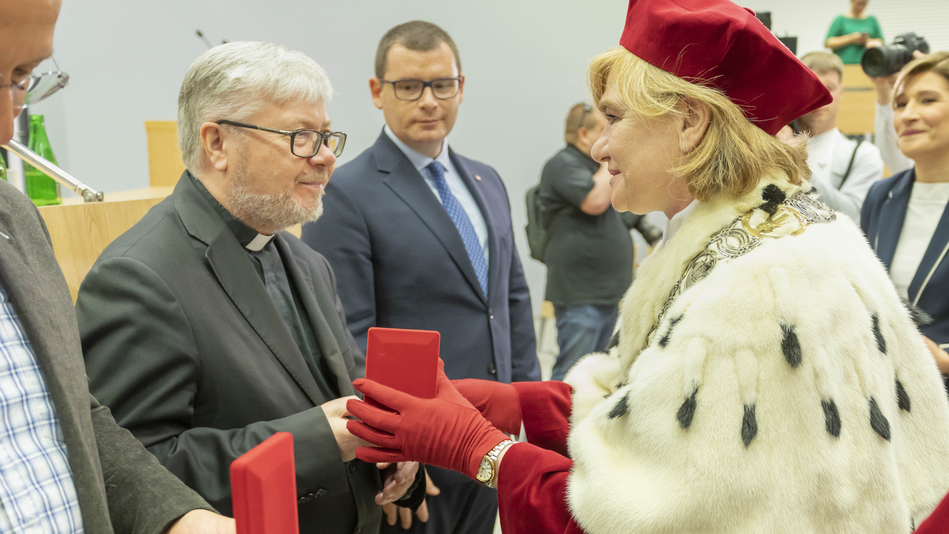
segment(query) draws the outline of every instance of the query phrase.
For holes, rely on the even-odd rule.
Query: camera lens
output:
[[[877,77],[889,75],[897,72],[907,63],[912,59],[912,52],[904,46],[897,44],[887,46],[882,46],[874,48],[870,48],[865,51],[861,59],[861,65],[865,73],[871,77]]]

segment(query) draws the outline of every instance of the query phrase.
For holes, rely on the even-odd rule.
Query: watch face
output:
[[[493,471],[491,461],[486,457],[481,461],[477,475],[477,480],[482,483],[487,483],[492,479]]]

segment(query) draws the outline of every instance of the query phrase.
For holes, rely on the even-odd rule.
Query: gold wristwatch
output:
[[[496,484],[498,459],[502,451],[516,442],[510,440],[504,440],[489,451],[482,459],[477,473],[476,480],[483,485],[488,487],[495,488]]]

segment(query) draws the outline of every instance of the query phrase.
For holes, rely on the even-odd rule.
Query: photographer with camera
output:
[[[910,169],[914,162],[899,151],[893,119],[893,111],[891,105],[894,84],[900,70],[908,63],[929,53],[930,49],[926,39],[911,32],[897,36],[891,45],[883,46],[865,54],[861,62],[864,72],[870,77],[876,88],[877,102],[875,117],[874,143],[879,149],[884,162],[889,169],[895,173]]]
[[[846,13],[836,18],[828,31],[824,46],[830,49],[841,58],[844,64],[859,64],[865,50],[883,45],[883,35],[878,20],[873,16],[865,13],[869,0],[850,0],[851,7]]]
[[[949,278],[949,52],[937,52],[914,59],[904,67],[895,80],[892,102],[892,110],[897,144],[903,155],[915,163],[914,167],[879,182],[871,188],[864,203],[861,215],[861,226],[879,258],[887,268],[900,296],[931,317],[931,322],[920,327],[926,344],[944,375],[949,374]]]

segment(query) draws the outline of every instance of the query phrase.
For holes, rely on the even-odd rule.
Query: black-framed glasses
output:
[[[310,158],[318,153],[321,145],[326,145],[337,158],[342,155],[347,135],[341,132],[323,132],[314,130],[304,129],[289,131],[268,128],[250,124],[227,120],[218,120],[215,124],[233,126],[243,128],[253,129],[290,136],[291,153],[297,157]]]
[[[435,98],[443,100],[451,98],[458,94],[462,79],[462,77],[458,77],[436,79],[429,81],[415,80],[409,79],[389,81],[391,80],[380,79],[380,82],[387,83],[392,85],[397,99],[405,101],[414,101],[420,99],[426,87],[430,87]]]
[[[38,74],[32,74],[17,82],[0,85],[0,89],[9,88],[13,102],[14,108],[18,113],[30,105],[35,104],[47,98],[66,86],[69,80],[69,75],[61,71],[55,59],[51,58],[57,70]]]

